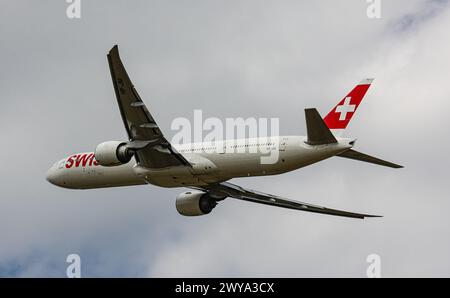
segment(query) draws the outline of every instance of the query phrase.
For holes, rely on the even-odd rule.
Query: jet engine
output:
[[[176,201],[176,208],[178,212],[182,215],[187,216],[196,216],[209,214],[212,210],[217,204],[217,199],[212,198],[209,194],[201,191],[188,191],[181,194],[177,196]]]
[[[134,150],[132,150],[128,147],[126,142],[114,141],[108,141],[100,144],[96,147],[94,155],[96,160],[100,165],[105,166],[115,166],[128,163],[134,155]]]

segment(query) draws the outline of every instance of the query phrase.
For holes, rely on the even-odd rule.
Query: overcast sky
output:
[[[381,1],[381,19],[369,19],[366,13],[368,5],[365,0],[321,1],[82,1],[81,19],[67,19],[65,1],[20,1],[3,1],[0,17],[0,133],[2,140],[0,160],[0,276],[65,276],[67,254],[80,254],[82,276],[271,277],[365,277],[368,254],[380,254],[382,276],[450,276],[450,186],[448,182],[450,109],[450,43],[448,36],[450,17],[448,1],[428,0]],[[185,189],[165,189],[150,185],[109,189],[77,191],[58,188],[45,181],[45,172],[56,160],[73,153],[93,150],[102,141],[127,138],[116,103],[105,53],[117,43],[125,65],[142,98],[167,136],[174,136],[169,126],[175,117],[193,118],[193,109],[202,109],[204,117],[280,117],[280,134],[305,135],[304,108],[315,107],[324,115],[362,78],[375,76],[375,81],[347,131],[346,135],[358,138],[356,149],[406,166],[399,170],[335,158],[280,176],[236,179],[232,182],[246,187],[299,200],[345,210],[385,215],[381,219],[355,220],[281,209],[228,199],[221,203],[210,215],[194,218],[180,217],[175,208],[175,197]]]

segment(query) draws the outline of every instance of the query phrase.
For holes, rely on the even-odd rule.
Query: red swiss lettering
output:
[[[96,162],[94,153],[85,153],[83,154],[79,154],[70,156],[67,160],[65,164],[65,167],[69,169],[70,168],[75,167],[77,168],[81,166],[84,167],[89,166],[93,166],[91,165],[97,166],[99,165],[97,161]]]
[[[73,155],[69,157],[66,162],[65,165],[66,168],[70,168],[72,167],[74,162],[74,158],[78,157],[76,156],[78,155]]]
[[[75,166],[78,167],[80,166],[80,162],[82,166],[85,167],[88,161],[88,154],[81,154],[80,156],[79,154],[76,160]]]

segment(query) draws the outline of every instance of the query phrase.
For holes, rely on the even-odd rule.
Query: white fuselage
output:
[[[225,181],[237,177],[272,175],[288,172],[314,163],[336,155],[353,147],[352,139],[338,139],[338,143],[315,146],[311,146],[305,143],[307,137],[299,136],[281,136],[268,138],[254,138],[197,143],[178,145],[174,145],[175,149],[188,160],[192,167],[179,166],[160,169],[143,168],[135,163],[134,159],[128,163],[120,166],[106,167],[98,165],[92,152],[75,154],[58,161],[48,170],[47,179],[52,183],[65,188],[84,189],[145,184],[149,183],[164,187],[203,186],[211,183]]]

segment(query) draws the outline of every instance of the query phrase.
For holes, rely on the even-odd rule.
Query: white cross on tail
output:
[[[350,105],[351,97],[346,97],[343,104],[336,107],[336,109],[335,113],[340,113],[340,115],[339,120],[341,121],[346,120],[347,114],[347,113],[352,112],[354,112],[356,108],[356,105]]]

